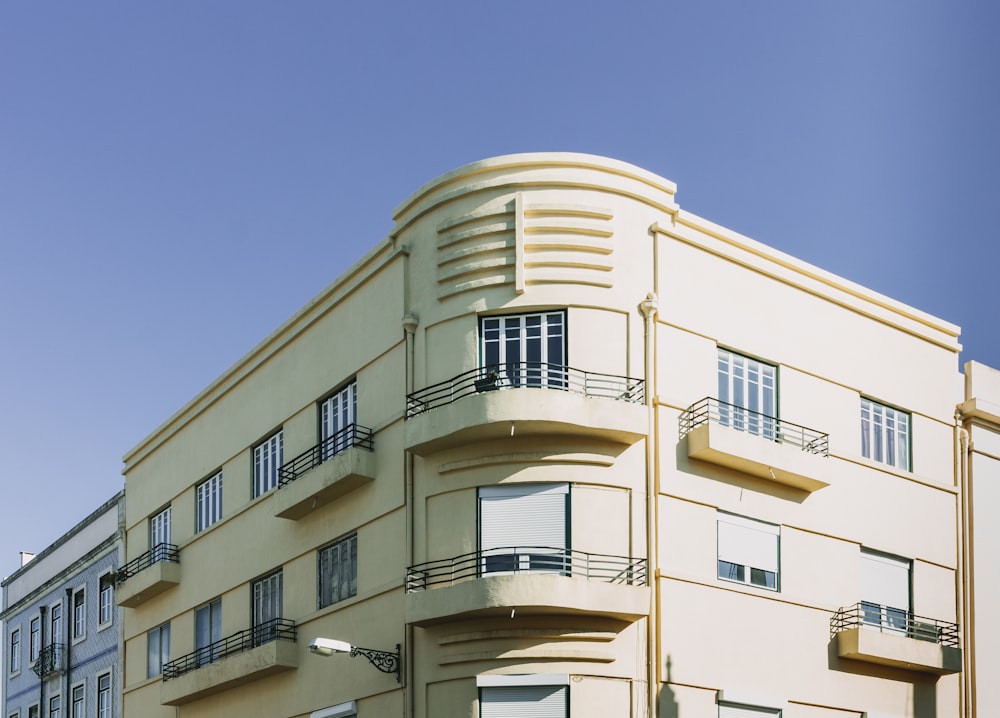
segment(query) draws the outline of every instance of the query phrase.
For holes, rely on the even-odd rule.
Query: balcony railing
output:
[[[32,671],[40,678],[44,678],[49,675],[56,673],[61,673],[65,671],[64,660],[65,654],[64,649],[64,645],[60,643],[51,643],[40,650],[36,660],[32,666]]]
[[[470,395],[497,390],[520,388],[541,388],[565,391],[591,397],[607,398],[641,404],[645,401],[644,380],[622,376],[584,371],[561,365],[538,362],[510,362],[505,364],[477,368],[409,394],[407,398],[406,418],[410,418],[432,409],[450,404],[459,399]]]
[[[163,681],[180,676],[226,657],[248,651],[268,643],[278,640],[297,641],[297,631],[295,622],[287,619],[275,618],[200,648],[193,652],[165,664],[162,671]]]
[[[284,486],[293,481],[305,473],[336,455],[352,447],[359,447],[373,452],[373,430],[356,424],[350,424],[342,429],[283,465],[279,472],[279,487]]]
[[[464,554],[453,558],[426,562],[407,568],[406,591],[412,592],[455,584],[464,581],[494,575],[525,574],[549,574],[582,578],[595,581],[636,586],[646,584],[646,559],[597,554],[550,547],[522,547],[496,548]]]
[[[681,439],[694,429],[711,422],[730,427],[739,431],[759,436],[763,439],[797,447],[806,452],[823,456],[829,456],[828,434],[709,397],[692,405],[680,415],[680,433]]]
[[[959,633],[957,624],[913,615],[908,611],[868,602],[860,602],[853,605],[839,609],[830,620],[831,637],[843,631],[855,628],[862,628],[938,644],[954,648],[959,648]]]
[[[131,577],[154,564],[162,561],[179,563],[179,551],[176,545],[165,543],[161,543],[124,565],[117,573],[117,584],[121,584]]]

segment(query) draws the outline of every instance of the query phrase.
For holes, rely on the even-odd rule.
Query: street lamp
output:
[[[338,653],[347,653],[354,657],[360,655],[365,657],[375,668],[384,673],[392,673],[396,675],[397,683],[401,683],[401,661],[400,644],[396,643],[396,652],[391,652],[354,646],[344,640],[317,637],[307,646],[311,652],[317,655],[328,657]]]

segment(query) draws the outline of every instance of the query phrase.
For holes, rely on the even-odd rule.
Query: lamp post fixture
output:
[[[328,657],[336,653],[348,653],[352,657],[363,656],[377,669],[384,673],[391,673],[395,675],[397,683],[401,683],[401,646],[397,642],[395,652],[391,652],[351,645],[350,643],[336,639],[317,637],[309,645],[309,650],[316,655]]]

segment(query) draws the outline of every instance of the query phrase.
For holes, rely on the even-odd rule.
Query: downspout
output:
[[[406,568],[414,564],[414,459],[413,453],[406,450],[404,460],[404,492],[406,532]],[[414,640],[414,628],[408,621],[405,626],[404,650],[403,654],[405,678],[404,683],[404,716],[415,716],[416,697],[415,696],[413,648]],[[406,344],[405,353],[405,393],[407,397],[414,389],[415,332],[419,319],[410,312],[402,318]],[[404,595],[407,588],[404,575]]]
[[[647,632],[647,665],[648,717],[656,716],[657,696],[659,681],[659,632],[660,628],[658,588],[658,493],[656,463],[658,436],[656,421],[656,384],[655,379],[656,357],[656,319],[658,308],[656,293],[650,292],[639,307],[644,317],[645,361],[645,397],[648,421],[648,430],[646,442],[646,506],[647,580],[649,587],[649,615],[646,622]]]
[[[39,655],[35,657],[37,662],[40,658],[41,652],[45,645],[46,606],[39,606],[40,616],[39,639]],[[40,680],[39,693],[39,716],[45,715],[44,696],[44,691],[45,681],[44,677],[39,676]]]
[[[73,592],[71,587],[65,588],[66,600],[66,606],[68,610],[63,614],[66,616],[65,625],[65,645],[64,649],[65,655],[65,689],[63,695],[62,705],[61,709],[67,716],[71,715],[71,705],[72,701],[71,690],[71,627],[75,619],[75,612],[72,597]]]
[[[975,718],[976,714],[974,657],[975,657],[973,596],[974,578],[972,574],[973,558],[972,526],[969,465],[971,446],[969,432],[961,425],[962,415],[960,408],[955,415],[956,472],[958,481],[959,499],[957,509],[958,529],[957,534],[958,568],[956,583],[958,621],[964,640],[962,644],[964,651],[960,695],[960,714],[966,718]]]

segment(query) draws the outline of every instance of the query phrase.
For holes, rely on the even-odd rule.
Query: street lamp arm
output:
[[[400,669],[400,644],[396,644],[396,652],[383,651],[356,646],[352,646],[350,654],[353,657],[360,655],[365,657],[375,668],[384,673],[391,673],[396,675],[397,682],[401,682]]]

